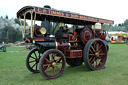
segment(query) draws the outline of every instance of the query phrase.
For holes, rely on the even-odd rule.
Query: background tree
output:
[[[0,18],[0,20],[4,23],[0,23],[1,28],[0,29],[0,43],[5,42],[6,43],[11,42],[12,43],[16,41],[22,41],[22,34],[20,28],[19,30],[20,26],[17,26],[17,28],[13,26],[16,26],[14,25],[15,23],[14,22],[10,22],[10,19],[9,21],[7,14],[5,18]],[[15,19],[17,22],[18,24],[19,20],[17,19]],[[23,21],[22,22],[23,24]],[[27,26],[27,23],[26,24]]]
[[[7,16],[6,14],[5,19],[8,19],[8,15]]]
[[[3,16],[0,17],[3,18]]]
[[[115,29],[111,24],[110,28],[111,29],[109,29],[109,25],[107,24],[103,24],[103,30],[108,31],[108,28],[109,30],[110,31],[115,30]]]
[[[17,18],[14,19],[15,23],[19,24],[21,27],[20,20]],[[22,19],[21,21],[22,25],[24,25],[24,21]],[[25,25],[28,26],[28,23],[26,21]]]
[[[127,18],[124,22],[123,24],[122,22],[122,27],[123,25],[126,30],[127,32],[128,30],[128,20]]]
[[[1,34],[0,38],[0,42],[1,44],[4,40],[5,43],[12,42],[13,43],[17,41],[22,41],[22,35],[21,31],[17,28],[18,29],[15,29],[12,27],[5,26],[7,27],[0,29],[0,36]]]

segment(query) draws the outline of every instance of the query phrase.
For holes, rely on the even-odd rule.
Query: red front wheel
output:
[[[39,70],[42,76],[47,79],[53,79],[58,77],[62,74],[65,69],[66,62],[64,54],[60,51],[55,49],[49,49],[51,50],[47,50],[46,53],[45,51],[41,57],[40,61],[39,62]]]

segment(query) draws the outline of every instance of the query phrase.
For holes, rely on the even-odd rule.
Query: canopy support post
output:
[[[106,36],[108,36],[108,31],[110,30],[111,24],[109,24],[109,28],[108,28]]]
[[[103,34],[103,23],[101,23],[101,34]]]
[[[49,39],[50,31],[50,27],[49,29],[50,23],[49,21],[46,16],[44,22],[45,23],[45,27],[47,30],[46,35],[46,39]]]
[[[25,38],[25,34],[26,24],[26,17],[25,19],[26,14],[24,14],[24,31],[23,38]]]
[[[95,37],[95,27],[96,27],[94,23],[94,31],[93,29],[94,33],[94,39]]]
[[[35,22],[36,18],[36,14],[35,12],[34,21],[34,26],[35,28]],[[34,28],[33,29],[33,35],[34,33]]]
[[[21,25],[22,37],[22,41],[24,37],[24,34],[23,29],[24,29],[21,21],[21,17],[19,17],[20,25]]]
[[[31,12],[31,38],[33,38],[33,16]]]

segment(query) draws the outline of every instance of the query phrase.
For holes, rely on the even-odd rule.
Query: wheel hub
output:
[[[90,34],[88,33],[85,35],[87,40],[91,39],[90,38]]]
[[[53,62],[52,65],[52,67],[56,67],[57,66],[56,62]]]
[[[37,64],[39,62],[39,58],[37,58],[36,61]]]
[[[99,57],[99,53],[97,51],[95,54],[96,57]]]

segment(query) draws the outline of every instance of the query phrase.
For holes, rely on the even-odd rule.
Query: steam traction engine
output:
[[[114,23],[113,21],[109,20],[92,17],[73,13],[69,12],[56,10],[50,8],[52,7],[48,6],[44,6],[43,8],[31,6],[25,6],[17,12],[17,17],[20,19],[24,19],[24,29],[22,29],[23,37],[26,43],[33,43],[38,48],[35,48],[28,53],[26,60],[26,65],[29,71],[36,73],[40,72],[43,77],[47,79],[53,79],[58,77],[62,74],[65,69],[66,63],[71,66],[78,66],[82,64],[84,62],[87,68],[91,70],[99,70],[103,68],[106,62],[107,56],[107,45],[105,42],[105,35],[102,30],[103,29],[99,30],[95,29],[95,24],[97,23],[101,23],[101,29],[103,25],[103,23],[110,24],[110,25]],[[26,33],[26,27],[25,25],[26,19],[31,20],[31,26],[28,30],[28,33]],[[42,26],[36,25],[36,20],[44,22],[44,26]],[[68,26],[70,26],[73,25],[69,30]],[[94,29],[92,29],[92,26],[94,26]]]

